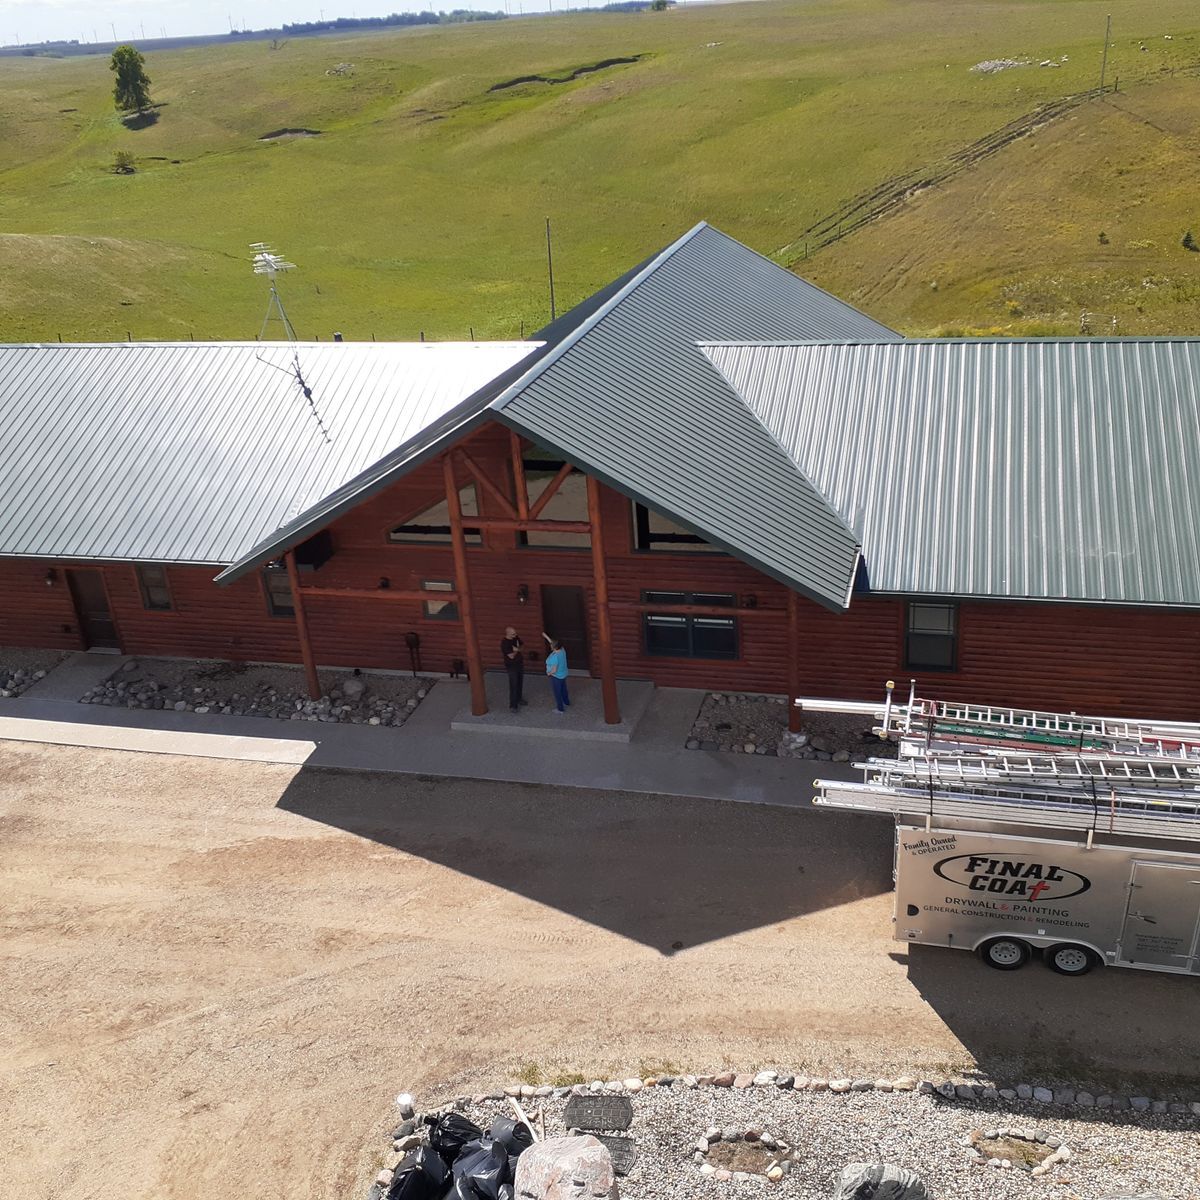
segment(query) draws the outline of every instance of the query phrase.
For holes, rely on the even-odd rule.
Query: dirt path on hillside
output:
[[[275,766],[0,743],[0,889],[3,1002],[0,1006],[0,1195],[28,1200],[74,1194],[105,1200],[279,1196],[355,1198],[366,1192],[398,1090],[457,1092],[526,1072],[601,1074],[775,1064],[816,1072],[944,1071],[965,1067],[974,1055],[994,1074],[1059,1064],[1072,1071],[1173,1070],[1200,1054],[1193,981],[1118,972],[1072,981],[1031,969],[1015,977],[990,973],[968,956],[928,950],[909,959],[889,938],[890,830],[871,820],[698,801],[288,769]]]

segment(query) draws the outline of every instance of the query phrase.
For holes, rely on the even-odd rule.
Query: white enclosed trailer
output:
[[[937,713],[940,722],[921,745],[916,720],[900,730],[902,758],[862,762],[863,781],[817,780],[816,805],[891,815],[896,820],[894,936],[896,940],[975,951],[989,966],[1017,970],[1038,954],[1056,972],[1077,976],[1103,964],[1191,975],[1200,974],[1200,727],[1177,725],[1151,734],[1131,723],[1080,739],[1079,724],[1092,719],[1062,715],[1071,724],[1064,738],[1050,719],[1058,714],[1023,714],[1020,722],[973,719],[961,710],[952,714]]]

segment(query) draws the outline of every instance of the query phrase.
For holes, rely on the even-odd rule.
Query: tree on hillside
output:
[[[151,106],[149,90],[151,82],[145,71],[145,61],[143,55],[131,45],[123,45],[115,48],[111,55],[110,68],[115,74],[114,98],[117,109],[124,112],[140,112]]]

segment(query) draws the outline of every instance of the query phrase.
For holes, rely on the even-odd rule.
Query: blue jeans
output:
[[[550,681],[557,710],[561,712],[564,711],[564,706],[570,706],[567,684],[567,679],[550,676]]]

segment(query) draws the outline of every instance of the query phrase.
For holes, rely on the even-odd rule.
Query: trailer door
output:
[[[1200,935],[1200,868],[1158,863],[1135,862],[1121,942],[1120,958],[1123,962],[1198,974],[1197,940]]]

